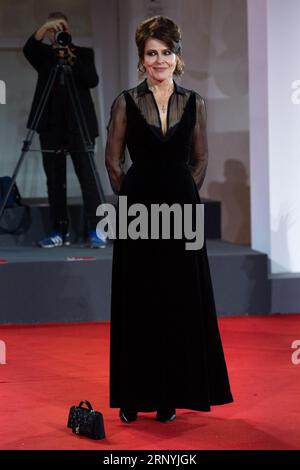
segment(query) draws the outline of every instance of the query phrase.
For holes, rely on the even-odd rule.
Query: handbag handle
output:
[[[88,407],[90,411],[94,411],[93,407],[92,406],[89,401],[85,400],[81,401],[79,404],[79,406],[81,409],[83,404],[87,405],[87,407]]]

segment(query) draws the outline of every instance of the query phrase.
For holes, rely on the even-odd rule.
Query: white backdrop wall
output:
[[[93,16],[98,19],[98,28],[93,28],[94,39],[106,58],[102,63],[102,69],[105,77],[111,76],[113,80],[104,80],[104,112],[107,120],[111,102],[120,91],[137,83],[137,54],[134,38],[135,30],[139,22],[154,14],[162,14],[173,18],[181,27],[183,35],[183,52],[186,65],[185,73],[181,81],[182,85],[196,90],[206,99],[208,112],[209,165],[206,179],[201,192],[202,196],[220,200],[222,204],[222,234],[224,239],[247,244],[250,240],[249,148],[248,87],[248,62],[246,0],[112,0],[108,9],[106,0],[93,0]],[[112,37],[110,25],[114,31],[117,23],[116,38]],[[110,60],[112,56],[120,61],[114,63]],[[118,89],[115,76],[119,77]],[[99,14],[105,9],[105,16]]]
[[[22,48],[26,40],[45,20],[50,11],[64,11],[69,18],[74,41],[82,45],[92,45],[91,20],[88,1],[84,0],[26,0],[22,1],[16,0],[0,0],[0,79],[5,80],[7,91],[6,105],[0,105],[0,175],[11,175],[19,158],[23,140],[26,134],[26,123],[34,92],[37,74],[24,57],[22,53]],[[46,182],[40,153],[28,153],[21,168],[17,181],[22,197],[46,197]],[[77,196],[81,195],[78,181],[69,158],[68,159],[68,196]],[[99,167],[102,159],[101,147],[98,140],[98,144],[96,160]],[[39,150],[39,143],[36,137],[31,148]],[[93,91],[98,113],[99,109],[97,99],[97,94]]]
[[[268,26],[268,74],[269,104],[268,108],[269,116],[269,142],[270,196],[271,259],[273,272],[300,272],[300,249],[299,245],[300,235],[300,108],[299,92],[292,101],[292,85],[295,80],[300,80],[299,34],[300,4],[299,0],[289,0],[287,4],[278,0],[268,0],[267,8]]]
[[[278,0],[248,0],[249,18],[250,119],[251,149],[252,233],[253,247],[269,254],[272,273],[300,273],[300,251],[299,247],[300,217],[299,197],[300,193],[300,134],[299,130],[300,114],[300,60],[298,52],[300,7],[300,2],[296,0],[285,2]]]
[[[0,105],[1,173],[10,173],[16,161],[24,133],[24,125],[34,89],[35,75],[22,57],[19,49],[11,50],[12,44],[19,45],[41,22],[50,10],[64,10],[69,17],[79,44],[83,39],[94,46],[101,84],[94,93],[100,123],[101,133],[97,149],[97,159],[104,188],[107,193],[111,191],[103,163],[103,155],[106,133],[105,126],[108,120],[110,106],[114,98],[121,90],[137,83],[137,58],[134,36],[136,25],[148,16],[159,13],[169,16],[179,23],[183,33],[184,57],[186,64],[186,70],[181,82],[183,86],[194,89],[206,98],[208,114],[209,164],[206,180],[201,192],[202,196],[220,200],[222,204],[222,235],[225,240],[248,244],[250,239],[248,96],[248,68],[246,0],[131,0],[51,0],[40,1],[34,0],[20,2],[16,0],[1,0],[0,25],[6,24],[0,39],[0,79],[4,79],[13,84],[8,90],[7,105]],[[44,175],[39,161],[34,154],[29,159],[20,176],[21,191],[26,196],[42,196],[46,194]],[[70,165],[68,186],[70,195],[80,195],[79,187]],[[6,44],[10,44],[9,59],[6,52]],[[24,15],[31,20],[24,23]],[[20,7],[26,3],[26,11]]]

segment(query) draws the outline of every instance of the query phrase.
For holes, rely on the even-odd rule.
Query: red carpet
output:
[[[177,419],[174,423],[159,423],[154,420],[155,413],[141,414],[137,422],[127,425],[119,421],[118,410],[108,408],[108,375],[109,323],[0,328],[0,339],[7,343],[7,365],[0,365],[1,407],[0,449],[103,449],[107,450],[128,449],[300,449],[300,410],[299,403],[300,381],[300,365],[294,365],[291,361],[291,343],[300,337],[300,315],[274,315],[269,317],[236,317],[220,319],[220,327],[235,403],[221,407],[214,407],[211,413],[203,413],[186,410],[178,410]],[[106,435],[106,440],[95,441],[73,435],[66,425],[69,407],[83,399],[87,399],[104,414]]]

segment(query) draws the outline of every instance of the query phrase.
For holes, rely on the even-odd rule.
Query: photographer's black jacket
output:
[[[74,53],[78,59],[72,67],[74,80],[76,85],[80,101],[90,134],[92,138],[98,136],[98,128],[96,115],[93,102],[90,93],[90,89],[97,86],[99,79],[95,67],[93,50],[90,48],[74,46]],[[32,128],[32,123],[38,104],[40,101],[52,68],[57,62],[57,60],[54,49],[50,46],[38,40],[32,35],[27,41],[23,49],[24,55],[38,73],[38,79],[32,105],[27,124],[27,128]],[[65,86],[61,86],[61,81],[57,79],[47,103],[39,124],[37,128],[37,132],[42,132],[54,127],[64,128],[68,131],[78,133],[78,127],[72,107],[66,93]]]

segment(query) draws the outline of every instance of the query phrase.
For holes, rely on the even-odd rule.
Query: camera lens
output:
[[[57,44],[62,47],[66,47],[70,45],[72,42],[72,37],[69,32],[64,31],[60,31],[55,34],[55,39]]]

